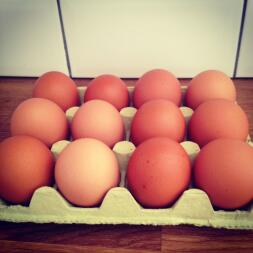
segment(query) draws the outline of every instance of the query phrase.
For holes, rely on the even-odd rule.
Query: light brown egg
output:
[[[76,85],[74,81],[69,77],[63,73],[56,71],[51,71],[44,74],[36,80],[34,89],[33,90],[33,97],[43,98],[48,99],[54,102],[59,105],[62,109],[64,111],[71,107],[76,106],[78,105],[80,101]]]
[[[11,135],[28,135],[37,138],[43,142],[48,146],[51,146],[53,143],[67,138],[68,130],[68,124],[66,116],[62,109],[55,103],[49,100],[41,98],[30,98],[20,103],[13,113],[11,119],[10,125]]]
[[[155,137],[168,137],[178,142],[182,141],[185,135],[185,121],[182,113],[178,107],[172,102],[168,100],[160,99],[155,99],[157,100],[152,100],[142,105],[138,110],[135,115],[131,124],[131,140],[135,145],[139,145],[140,143],[150,138]]]
[[[135,198],[142,206],[150,208],[159,208],[166,207],[175,201],[189,185],[191,174],[190,161],[183,147],[178,143],[168,138],[162,138],[158,137],[147,140],[138,146],[132,155],[129,161],[127,171],[127,186]]]
[[[105,74],[97,77],[90,82],[84,96],[84,100],[85,102],[90,100],[97,99],[104,100],[108,102],[114,106],[120,111],[123,108],[128,106],[129,102],[129,96],[126,84],[118,77],[114,75]]]
[[[239,105],[227,100],[221,99],[217,99],[215,100],[211,100],[203,103],[197,107],[192,116],[189,123],[189,138],[193,141],[197,143],[202,147],[212,140],[219,138],[229,138],[243,140],[245,141],[249,131],[249,125],[248,121],[247,116],[244,112]]]
[[[54,165],[54,160],[52,154],[46,145],[33,137],[21,135],[8,138],[0,143],[0,197],[14,204],[27,204],[30,200],[35,190],[42,186],[49,186],[53,183]]]
[[[105,195],[111,188],[115,187],[119,184],[120,174],[117,159],[113,152],[109,147],[99,140],[89,138],[79,139],[72,142],[61,152],[56,162],[55,175],[56,185],[65,198],[72,203],[79,206],[89,207],[99,205],[102,201]]]
[[[179,106],[181,103],[181,95],[180,84],[177,78],[170,72],[166,70],[160,69],[156,69],[147,72],[141,76],[139,80],[136,83],[133,95],[133,102],[135,107],[138,108],[143,104],[151,100],[158,99],[164,99],[169,100]]]
[[[218,139],[209,143],[204,147],[202,148],[195,161],[194,166],[194,179],[196,186],[205,191],[208,195],[212,204],[216,207],[227,209],[232,209],[239,208],[250,202],[253,198],[253,148],[243,141],[230,139]]]
[[[191,80],[185,96],[185,102],[188,107],[195,109],[202,103],[209,100],[214,99],[220,99],[218,98],[225,99],[231,101],[236,101],[236,90],[232,80],[224,73],[220,71],[216,70],[208,70],[200,73]]]
[[[107,102],[102,100],[92,100],[83,104],[78,110],[74,116],[71,125],[71,130],[73,139],[86,138],[94,138],[103,141],[107,145],[112,148],[116,143],[124,139],[125,131],[123,121],[118,110],[114,106]]]

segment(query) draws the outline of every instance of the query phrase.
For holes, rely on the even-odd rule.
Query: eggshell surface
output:
[[[183,140],[185,133],[185,121],[182,113],[178,107],[172,102],[167,100],[161,99],[157,99],[148,102],[144,104],[139,108],[134,117],[131,126],[131,140],[135,145],[139,145],[142,142],[150,138],[155,137],[168,137],[174,140],[179,142]]]
[[[170,72],[166,70],[160,69],[156,69],[147,72],[142,76],[139,79],[136,83],[133,95],[133,102],[135,107],[138,108],[143,104],[151,100],[158,99],[165,99],[171,101],[177,105],[181,104],[181,96],[180,84],[177,78]]]
[[[158,208],[165,207],[173,203],[188,186],[190,179],[191,171],[189,158],[181,145],[174,141],[168,138],[162,138],[153,138],[146,141],[137,147],[129,161],[127,171],[127,186],[135,198],[142,206],[150,208]]]
[[[66,116],[62,109],[55,103],[49,100],[41,98],[30,98],[20,103],[13,113],[11,118],[10,127],[11,135],[28,135],[37,138],[43,142],[48,146],[51,146],[53,143],[67,138],[68,130],[68,125]]]
[[[0,197],[14,204],[23,204],[29,202],[35,190],[40,187],[45,186],[49,186],[53,183],[54,165],[53,157],[50,151],[44,143],[32,137],[21,135],[8,138],[0,143]]]
[[[113,75],[104,74],[106,75],[101,75],[92,80],[89,84],[84,96],[84,100],[85,102],[90,100],[97,99],[104,100],[108,102],[117,108],[119,111],[123,108],[128,106],[129,102],[129,97],[127,88],[126,84],[118,77]]]
[[[253,148],[244,142],[239,140],[225,139],[218,139],[209,143],[204,147],[202,149],[195,160],[194,169],[194,179],[196,186],[205,191],[208,195],[213,205],[220,208],[231,209],[239,208],[250,202],[253,197]]]
[[[118,185],[120,177],[120,174],[117,160],[114,154],[110,148],[100,141],[89,138],[85,138],[76,140],[69,144],[61,153],[56,163],[55,174],[56,184],[60,191],[67,200],[76,205],[86,207],[95,206],[101,203],[108,190]]]
[[[70,107],[77,106],[79,103],[79,97],[76,85],[74,81],[69,77],[63,73],[56,71],[51,71],[46,73],[41,76],[36,80],[34,89],[33,90],[33,97],[43,98],[48,99],[54,102],[63,109],[61,110],[65,111]]]
[[[74,116],[71,125],[72,136],[74,139],[85,138],[94,138],[103,141],[107,145],[112,148],[116,143],[124,139],[125,133],[124,124],[119,112],[114,106],[107,102],[102,100],[92,100],[83,104],[78,110]]]
[[[200,73],[191,80],[187,89],[185,97],[185,101],[187,106],[193,109],[195,109],[202,103],[212,99],[225,99],[231,101],[236,101],[236,90],[233,81],[224,73],[220,71],[214,70],[208,70]]]
[[[219,138],[228,138],[237,139],[245,141],[249,131],[249,125],[247,117],[245,113],[238,104],[227,100],[221,99],[217,99],[215,100],[211,100],[201,104],[194,112],[190,120],[189,125],[189,138],[193,141],[197,143],[202,147],[212,140]]]

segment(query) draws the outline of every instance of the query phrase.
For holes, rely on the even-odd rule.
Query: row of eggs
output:
[[[182,94],[180,88],[180,84],[177,78],[171,73],[166,70],[159,69],[149,71],[140,77],[136,82],[133,97],[133,105],[137,108],[148,101],[159,98],[169,100],[179,106],[182,101]],[[185,97],[186,106],[196,110],[198,105],[205,101],[216,98],[222,98],[232,101],[236,101],[236,91],[231,79],[222,72],[215,70],[210,70],[202,72],[193,78],[191,81]],[[65,112],[68,108],[79,105],[79,98],[74,81],[62,73],[53,71],[44,74],[36,81],[33,93],[33,97],[39,97],[48,99],[57,103]],[[99,99],[104,100],[112,104],[119,110],[129,105],[129,97],[126,85],[119,77],[112,75],[101,75],[90,81],[88,88],[84,96],[84,101],[86,102],[93,99]]]
[[[71,136],[75,140],[64,149],[55,164],[51,153],[48,148],[55,142],[68,137],[68,125],[64,111],[70,107],[78,105],[79,99],[75,84],[70,78],[59,72],[49,72],[40,77],[36,82],[32,98],[21,103],[14,112],[11,119],[11,133],[15,137],[8,138],[0,144],[0,158],[3,162],[0,166],[0,197],[13,203],[24,203],[29,201],[35,189],[44,185],[52,185],[54,174],[57,186],[66,199],[77,206],[95,206],[101,203],[104,196],[109,189],[118,185],[120,176],[117,160],[111,149],[118,141],[124,139],[125,132],[119,110],[129,105],[129,97],[126,85],[120,78],[110,75],[102,75],[92,80],[84,96],[85,103],[79,108],[71,123]],[[198,187],[205,190],[215,206],[228,209],[241,207],[251,201],[253,196],[252,177],[253,169],[253,149],[244,142],[248,133],[248,120],[240,106],[234,103],[236,96],[233,81],[220,71],[204,71],[191,80],[185,99],[186,105],[196,110],[189,123],[189,137],[203,147],[193,166],[194,181]],[[170,72],[163,70],[153,70],[146,73],[137,81],[133,95],[133,104],[138,110],[131,124],[131,140],[137,147],[128,163],[127,178],[128,188],[139,203],[146,207],[159,208],[172,204],[189,185],[192,172],[188,156],[179,143],[184,138],[186,130],[184,118],[178,107],[181,103],[182,97],[178,80]],[[231,139],[214,140],[222,137]]]
[[[185,95],[185,105],[195,110],[189,125],[189,138],[203,147],[211,140],[219,137],[236,138],[244,140],[248,134],[248,122],[246,114],[235,102],[236,96],[235,88],[231,79],[220,71],[204,71],[192,79]],[[131,128],[131,141],[136,145],[151,137],[164,136],[171,138],[179,142],[183,140],[186,132],[186,128],[182,113],[179,108],[182,102],[182,95],[179,82],[171,73],[165,70],[153,70],[144,74],[136,83],[133,93],[132,102],[138,110],[133,120]],[[19,105],[12,115],[10,127],[11,135],[28,134],[39,139],[49,146],[57,141],[68,137],[68,125],[64,111],[79,104],[79,95],[73,80],[59,72],[50,72],[43,75],[36,81],[33,93],[33,98],[25,101]],[[129,95],[126,84],[118,77],[111,75],[101,75],[91,81],[84,95],[84,103],[74,116],[71,126],[71,135],[74,140],[83,137],[96,138],[104,142],[111,148],[119,141],[124,139],[124,126],[119,111],[129,105]]]

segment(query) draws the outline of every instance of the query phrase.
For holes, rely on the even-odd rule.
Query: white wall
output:
[[[253,77],[253,0],[248,0],[248,3],[246,13],[245,21],[242,40],[241,42],[241,46],[239,59],[237,73],[237,77]]]
[[[59,19],[56,1],[48,0],[0,0],[0,75],[9,76],[37,76],[47,71],[57,69],[66,73],[68,73]]]
[[[243,4],[243,0],[120,0],[60,0],[72,77],[92,77],[102,73],[113,73],[123,77],[137,77],[147,70],[154,68],[166,68],[173,72],[179,77],[191,77],[206,69],[219,69],[232,76],[234,70]],[[44,72],[51,70],[68,71],[56,0],[0,0],[0,76],[38,76]],[[249,0],[240,56],[237,72],[239,76],[253,76],[253,45],[252,41],[253,31],[252,27],[253,17],[253,0]]]
[[[160,1],[154,0],[103,0],[84,0],[62,0],[62,8],[73,77],[94,76],[106,72],[112,72],[123,77],[135,77],[152,68],[165,68],[170,70],[180,77],[192,76],[203,70],[217,68],[232,76],[233,71],[240,25],[242,6],[242,1],[234,0],[179,0],[164,0]]]

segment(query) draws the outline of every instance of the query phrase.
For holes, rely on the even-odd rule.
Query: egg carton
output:
[[[120,113],[125,125],[127,140],[119,142],[114,146],[113,150],[119,162],[121,173],[121,181],[119,187],[115,187],[107,192],[100,207],[85,208],[74,206],[64,199],[55,187],[42,187],[36,190],[34,193],[29,206],[15,205],[9,205],[0,199],[0,220],[14,222],[23,222],[46,223],[52,222],[57,223],[102,224],[131,224],[154,225],[171,225],[188,224],[198,226],[205,226],[217,228],[238,229],[253,229],[253,203],[244,210],[227,211],[221,210],[214,210],[207,194],[203,191],[199,189],[189,187],[170,208],[148,209],[139,205],[126,187],[125,177],[128,161],[135,148],[134,144],[129,141],[129,132],[131,121],[136,111],[133,107],[122,108]],[[192,163],[200,150],[196,143],[185,140],[181,144],[186,151]],[[54,144],[51,149],[56,160],[60,153],[71,141],[63,140]],[[193,112],[190,108],[182,106],[180,108],[187,124]],[[70,123],[78,107],[72,107],[65,113]],[[81,103],[86,88],[78,88],[81,100]],[[182,93],[184,94],[187,87],[182,85]],[[129,94],[132,95],[133,87],[129,87]],[[247,141],[249,145],[253,146],[249,137]]]

